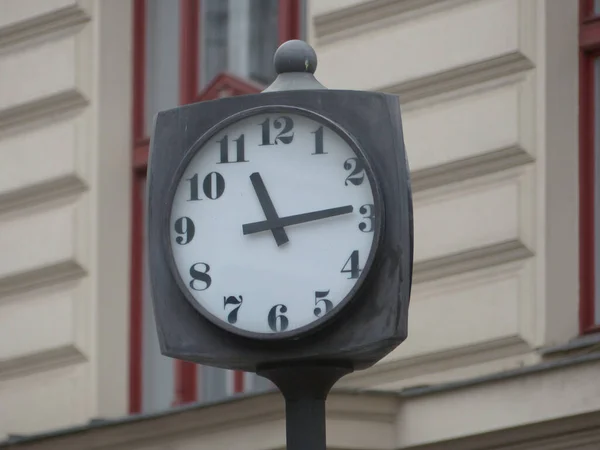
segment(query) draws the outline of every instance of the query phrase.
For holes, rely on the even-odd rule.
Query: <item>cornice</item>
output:
[[[55,32],[63,32],[65,28],[73,27],[87,22],[92,18],[80,3],[76,3],[71,5],[37,16],[0,28],[0,51],[40,38]]]

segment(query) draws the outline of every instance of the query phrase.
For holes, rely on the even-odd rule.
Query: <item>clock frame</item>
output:
[[[382,358],[405,340],[408,330],[408,311],[412,279],[413,247],[412,198],[408,165],[403,141],[400,108],[397,96],[376,92],[319,89],[306,89],[268,92],[196,103],[162,111],[156,116],[150,143],[147,185],[146,233],[147,255],[152,300],[160,348],[163,355],[191,362],[229,369],[255,372],[276,364],[293,364],[305,361],[334,361],[355,371],[367,368]],[[238,113],[265,107],[292,107],[304,109],[328,119],[350,134],[368,158],[383,205],[380,215],[383,219],[376,252],[367,275],[351,301],[330,320],[310,332],[290,338],[269,340],[244,337],[216,325],[196,310],[182,291],[169,265],[170,250],[165,244],[165,215],[171,213],[169,198],[184,158],[202,137]]]
[[[378,181],[369,156],[351,134],[334,121],[319,113],[309,109],[290,105],[275,104],[254,107],[242,110],[223,119],[209,129],[193,143],[185,153],[173,175],[168,191],[162,224],[161,240],[171,273],[184,297],[199,314],[216,326],[241,337],[262,341],[280,341],[308,336],[338,319],[358,296],[362,287],[369,279],[374,262],[377,258],[381,237],[385,224],[385,207]],[[342,138],[361,162],[370,185],[373,198],[373,238],[369,253],[358,278],[349,292],[329,312],[307,324],[288,331],[268,333],[253,332],[239,328],[217,317],[203,307],[194,297],[181,277],[176,265],[173,253],[173,244],[171,232],[171,217],[174,198],[186,169],[192,160],[216,134],[242,120],[259,114],[294,114],[304,116],[328,128]]]

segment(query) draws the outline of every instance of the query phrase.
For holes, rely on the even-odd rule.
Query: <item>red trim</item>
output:
[[[142,188],[144,180],[141,176],[134,176],[132,186],[132,206],[131,239],[131,279],[130,294],[131,298],[130,307],[130,361],[129,384],[129,410],[132,414],[141,412],[142,404],[142,304],[143,263],[142,259],[143,255],[143,207]]]
[[[143,199],[141,195],[141,184],[144,179],[134,173],[132,179],[131,193],[132,205],[131,228],[131,258],[130,313],[130,343],[129,388],[129,413],[134,414],[142,411],[142,322],[143,244]],[[144,101],[145,79],[145,0],[134,0],[133,29],[133,74],[132,129],[134,142],[144,136]]]
[[[592,19],[588,20],[581,25],[579,38],[580,42],[580,46],[582,50],[587,51],[592,51],[600,48],[600,16],[597,16]]]
[[[279,40],[280,44],[292,39],[300,39],[300,34],[301,0],[279,0],[279,15],[278,19],[279,33]]]
[[[133,29],[133,126],[133,139],[136,141],[145,137],[144,115],[145,103],[145,70],[146,50],[145,46],[146,20],[146,9],[145,0],[134,0]]]
[[[244,372],[242,371],[235,371],[233,375],[233,392],[236,393],[243,393],[245,390],[245,385]]]
[[[198,102],[217,99],[223,96],[233,96],[258,93],[265,87],[248,80],[243,79],[231,74],[224,72],[215,77],[198,95],[194,100]]]
[[[600,48],[600,16],[593,14],[594,0],[580,0],[579,71],[579,206],[580,213],[579,222],[580,240],[579,244],[580,288],[580,308],[579,312],[580,332],[585,333],[600,331],[600,326],[594,322],[595,312],[595,242],[596,238],[595,209],[595,117],[594,59],[600,56],[597,52]]]
[[[594,16],[593,12],[594,8],[594,0],[580,0],[579,11],[579,13],[580,21],[583,22],[590,18]]]
[[[580,220],[579,224],[580,242],[580,326],[582,333],[593,325],[595,288],[595,268],[594,203],[594,176],[595,160],[593,140],[594,128],[593,81],[593,58],[581,51],[580,56],[580,99],[579,162]]]
[[[199,0],[180,0],[180,71],[180,104],[187,104],[192,102],[196,96],[198,89],[198,39],[199,35],[198,22]]]

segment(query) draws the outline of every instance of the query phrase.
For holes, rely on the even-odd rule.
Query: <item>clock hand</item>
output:
[[[278,217],[274,219],[250,223],[242,225],[243,234],[246,235],[274,229],[304,223],[350,213],[353,211],[353,206],[348,205],[346,206],[338,207],[305,213],[283,217]]]
[[[281,246],[289,241],[288,237],[282,225],[277,225],[273,223],[279,219],[279,216],[278,216],[271,199],[267,191],[261,176],[257,171],[249,176],[266,219],[265,223],[270,225],[265,229],[270,229],[278,246]]]

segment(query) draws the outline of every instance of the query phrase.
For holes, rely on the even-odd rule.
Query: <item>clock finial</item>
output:
[[[317,58],[316,53],[312,47],[304,41],[300,40],[289,40],[280,45],[276,51],[274,57],[274,68],[278,75],[271,85],[266,88],[263,92],[311,89],[325,89],[327,88],[317,81],[314,75],[317,65]]]
[[[317,66],[317,57],[313,48],[305,42],[301,40],[291,40],[282,44],[276,51],[274,57],[274,63],[275,69],[278,74],[294,72],[309,73],[314,74]]]

